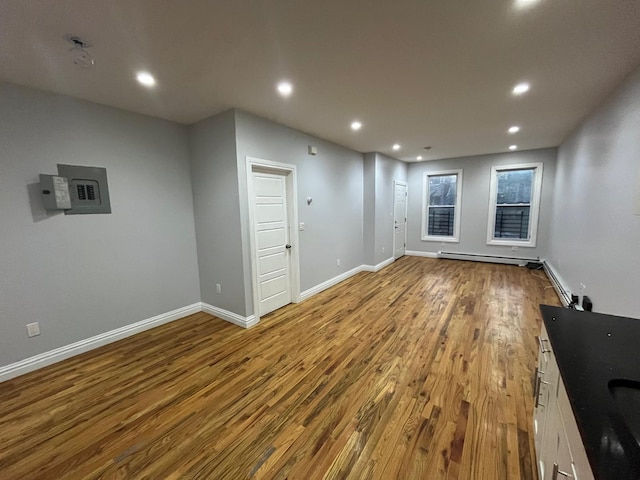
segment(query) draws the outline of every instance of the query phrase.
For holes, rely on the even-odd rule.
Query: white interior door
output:
[[[405,255],[406,245],[406,227],[407,205],[407,184],[399,181],[394,181],[394,260]]]
[[[255,242],[257,264],[259,315],[262,316],[292,302],[291,284],[290,235],[288,220],[286,177],[282,175],[257,172],[253,171],[252,175]]]

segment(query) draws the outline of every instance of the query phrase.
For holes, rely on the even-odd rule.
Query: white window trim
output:
[[[487,245],[517,246],[522,247],[536,247],[538,225],[543,173],[543,163],[539,162],[535,163],[525,163],[521,164],[493,166],[491,170],[490,192],[489,199],[489,210],[487,232]],[[502,171],[528,169],[535,168],[534,179],[530,207],[529,228],[530,236],[529,240],[506,239],[506,240],[493,238],[494,227],[497,203],[497,173]]]
[[[422,213],[421,241],[429,241],[455,243],[460,243],[460,229],[461,207],[462,191],[463,169],[454,169],[452,170],[434,171],[424,172],[423,177],[423,190]],[[428,231],[427,216],[429,193],[429,176],[442,176],[444,175],[457,175],[454,232],[454,236],[431,236],[427,234]]]

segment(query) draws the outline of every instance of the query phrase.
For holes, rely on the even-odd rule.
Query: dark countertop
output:
[[[609,382],[614,379],[640,381],[640,320],[550,306],[541,305],[540,309],[559,368],[593,472],[597,480],[640,480],[640,445],[628,428],[609,391]],[[636,417],[640,418],[640,408]]]

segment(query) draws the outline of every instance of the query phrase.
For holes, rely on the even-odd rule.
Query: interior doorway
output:
[[[299,301],[299,261],[297,220],[295,166],[276,162],[252,158],[247,158],[247,180],[250,228],[251,263],[254,304],[254,313],[256,319],[290,303]]]
[[[394,202],[393,207],[394,221],[393,244],[393,254],[394,260],[404,256],[406,251],[406,229],[408,188],[407,183],[395,180],[394,181]]]

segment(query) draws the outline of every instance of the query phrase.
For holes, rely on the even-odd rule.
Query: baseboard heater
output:
[[[463,253],[438,251],[438,258],[460,260],[466,260],[483,262],[505,264],[510,264],[523,266],[530,262],[540,263],[540,258],[527,258],[479,254]]]
[[[543,263],[544,270],[561,300],[561,301],[565,307],[571,304],[571,297],[570,293],[565,289],[560,281],[546,260]]]

